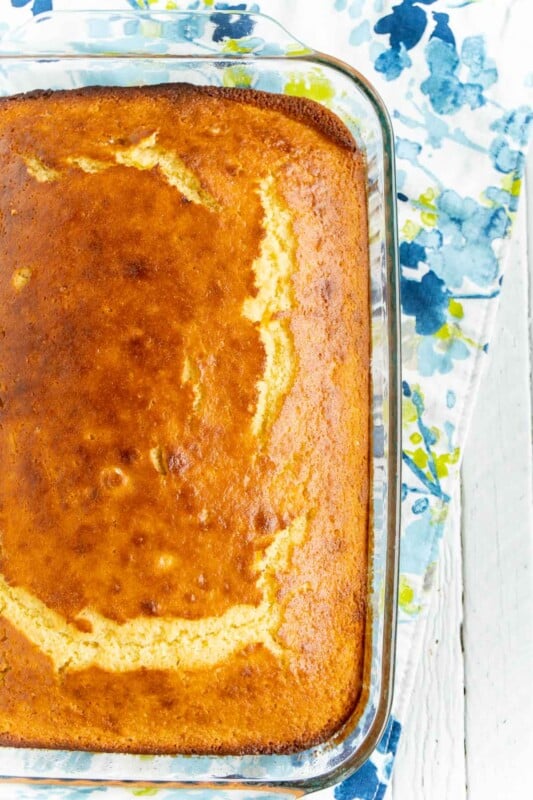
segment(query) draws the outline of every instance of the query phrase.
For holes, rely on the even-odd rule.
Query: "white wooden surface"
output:
[[[448,525],[419,666],[410,714],[403,732],[393,780],[386,800],[528,800],[533,797],[533,472],[531,376],[533,286],[533,153],[528,162],[527,194],[519,212],[488,367],[478,394],[477,406],[464,455],[461,490]]]

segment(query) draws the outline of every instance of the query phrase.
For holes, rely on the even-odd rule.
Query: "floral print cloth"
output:
[[[528,63],[527,21],[530,0],[322,0],[265,0],[250,2],[119,0],[87,3],[52,0],[12,0],[1,8],[0,31],[33,15],[56,8],[138,8],[216,10],[262,11],[277,19],[306,44],[343,59],[361,71],[381,93],[393,119],[396,141],[400,243],[403,363],[403,458],[401,562],[397,672],[393,715],[381,743],[369,761],[342,785],[322,791],[319,796],[341,800],[380,800],[387,790],[403,721],[407,716],[416,650],[452,491],[457,478],[462,446],[479,376],[489,345],[493,317],[501,289],[506,249],[518,203],[526,148],[533,123],[533,65]],[[57,798],[157,796],[159,800],[188,795],[189,791],[18,787],[0,787],[0,798]],[[233,40],[251,32],[234,29],[244,22],[218,14],[216,36]],[[320,100],[328,93],[327,83],[318,76],[308,95]],[[226,792],[191,792],[191,797],[225,796]],[[249,791],[226,794],[248,796]]]

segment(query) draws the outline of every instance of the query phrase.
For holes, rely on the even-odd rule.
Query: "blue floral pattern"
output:
[[[213,41],[219,42],[225,39],[240,39],[251,34],[253,30],[253,22],[251,18],[245,15],[230,15],[221,12],[233,11],[238,12],[247,11],[247,3],[233,4],[220,2],[216,4],[216,11],[211,15],[211,19],[215,24],[215,29],[213,35]]]
[[[461,454],[467,408],[488,346],[490,313],[501,290],[503,253],[510,235],[520,193],[524,154],[533,126],[533,79],[525,74],[526,54],[518,51],[502,38],[504,5],[483,0],[324,0],[312,7],[304,0],[263,0],[259,4],[246,2],[121,0],[136,9],[159,8],[211,9],[215,41],[232,45],[254,33],[251,18],[220,12],[260,10],[277,18],[297,35],[306,17],[313,17],[318,47],[358,66],[376,86],[388,105],[396,131],[401,278],[403,361],[403,422],[402,547],[399,603],[400,617],[396,698],[391,721],[371,760],[341,785],[321,794],[336,800],[380,800],[388,785],[412,680],[411,645],[417,622],[425,605]],[[13,0],[0,23],[19,24],[26,16],[51,10],[53,0]],[[94,796],[132,796],[135,791],[64,789],[55,796],[70,799]],[[44,793],[32,787],[11,788],[0,796],[21,800]],[[327,85],[317,79],[318,99],[327,100]],[[164,790],[149,790],[162,799],[168,795]],[[508,103],[510,81],[516,90]],[[78,1],[76,7],[96,6]]]
[[[11,4],[14,8],[18,8],[26,6],[31,6],[31,10],[34,15],[52,10],[52,0],[11,0]]]

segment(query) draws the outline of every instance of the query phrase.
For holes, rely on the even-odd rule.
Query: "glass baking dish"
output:
[[[313,98],[335,112],[349,128],[366,156],[368,172],[368,200],[372,333],[372,527],[370,534],[369,615],[366,642],[366,684],[360,703],[344,726],[327,743],[290,755],[228,756],[170,756],[154,757],[0,747],[0,780],[29,784],[124,785],[139,790],[145,787],[202,789],[233,790],[236,797],[258,793],[299,795],[338,782],[362,765],[377,744],[389,717],[393,684],[399,528],[399,349],[398,278],[393,140],[391,124],[381,101],[366,79],[346,64],[306,48],[269,17],[245,12],[143,12],[139,11],[55,11],[38,16],[0,42],[0,92],[3,96],[36,89],[65,89],[89,85],[140,85],[179,82],[246,87]]]

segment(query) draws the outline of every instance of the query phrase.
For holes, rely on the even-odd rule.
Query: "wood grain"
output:
[[[469,800],[505,800],[516,797],[533,797],[533,524],[531,409],[531,366],[529,346],[529,276],[526,241],[532,242],[531,232],[526,236],[524,207],[518,221],[517,237],[511,249],[491,363],[479,396],[478,412],[471,431],[463,467],[463,529],[467,772]]]
[[[462,601],[460,508],[456,501],[452,509],[437,571],[435,588],[428,611],[421,658],[416,676],[409,714],[402,736],[391,789],[388,800],[466,800],[464,736],[464,680],[461,641]]]

